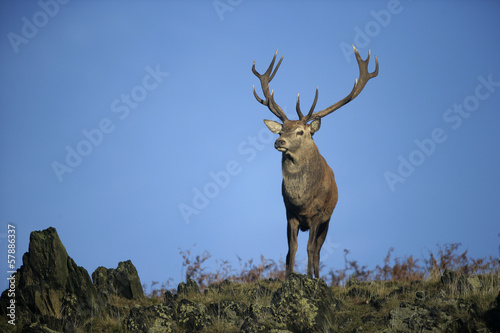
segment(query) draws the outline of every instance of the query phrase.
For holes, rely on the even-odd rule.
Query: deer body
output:
[[[330,219],[338,199],[338,194],[333,172],[321,154],[312,138],[313,133],[319,129],[320,121],[316,120],[311,125],[305,124],[300,121],[285,121],[283,125],[273,121],[265,120],[266,125],[273,132],[280,135],[275,144],[275,148],[282,152],[282,172],[283,176],[282,193],[287,215],[287,234],[289,251],[286,258],[287,270],[286,275],[290,274],[294,265],[297,246],[297,238],[299,230],[304,231],[309,230],[309,237],[307,249],[308,255],[308,275],[312,276],[313,270],[315,275],[319,277],[319,252],[325,240]]]
[[[332,214],[338,199],[338,194],[333,172],[319,152],[316,147],[314,154],[308,154],[308,156],[298,156],[293,160],[285,153],[283,153],[282,162],[282,172],[283,176],[282,189],[282,194],[286,209],[298,220],[300,229],[304,232],[315,226],[313,222],[326,222]]]
[[[297,96],[297,113],[299,117],[298,121],[289,120],[283,111],[275,102],[273,92],[269,92],[269,83],[277,72],[283,57],[273,71],[276,53],[267,71],[263,74],[259,74],[255,69],[255,62],[251,70],[260,79],[265,100],[261,99],[253,89],[254,95],[261,104],[268,106],[269,110],[280,119],[282,123],[270,120],[263,120],[272,132],[280,135],[275,144],[275,148],[282,152],[282,172],[283,176],[282,193],[286,210],[287,224],[288,253],[286,259],[286,275],[288,276],[293,270],[297,248],[297,238],[299,230],[305,231],[309,230],[309,237],[307,246],[308,260],[307,275],[319,277],[319,269],[320,251],[327,234],[331,216],[338,200],[338,193],[334,174],[319,151],[312,137],[314,133],[318,131],[321,125],[321,118],[329,114],[354,99],[361,91],[369,79],[378,75],[378,62],[376,58],[376,70],[370,74],[367,69],[369,57],[363,61],[354,47],[360,71],[360,75],[350,94],[342,100],[319,112],[313,113],[318,97],[318,88],[312,107],[305,117],[300,110],[299,96]]]

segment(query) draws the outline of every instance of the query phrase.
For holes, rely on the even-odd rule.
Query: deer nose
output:
[[[283,147],[286,145],[286,141],[282,139],[280,139],[280,138],[276,140],[274,145],[276,149]]]

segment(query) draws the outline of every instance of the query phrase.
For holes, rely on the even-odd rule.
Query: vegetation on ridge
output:
[[[390,249],[381,266],[370,269],[349,259],[349,252],[345,250],[345,264],[342,269],[329,272],[324,279],[314,279],[295,273],[284,279],[284,264],[261,257],[259,262],[239,260],[239,269],[234,269],[229,261],[219,261],[212,272],[208,267],[210,255],[207,251],[197,256],[191,250],[181,252],[186,279],[173,289],[171,280],[161,286],[155,282],[150,293],[143,297],[137,272],[131,261],[121,262],[116,269],[99,268],[90,276],[69,257],[54,228],[31,233],[29,251],[16,275],[16,284],[19,288],[16,297],[16,326],[8,324],[4,311],[0,319],[0,331],[11,332],[227,332],[387,332],[500,332],[500,262],[498,258],[471,259],[466,251],[459,251],[460,244],[438,245],[438,251],[418,260],[411,257],[393,258],[394,251]],[[9,300],[7,290],[2,293],[0,310],[5,310]],[[137,287],[134,293],[125,292]]]
[[[406,282],[420,280],[436,280],[447,270],[453,270],[459,275],[472,275],[479,274],[500,273],[500,245],[498,258],[492,257],[475,259],[468,256],[468,251],[459,251],[460,243],[442,245],[437,244],[437,249],[435,253],[429,251],[427,258],[415,259],[412,255],[402,258],[393,256],[394,250],[392,246],[383,260],[383,265],[370,269],[365,265],[361,266],[358,261],[348,258],[350,252],[344,248],[344,267],[339,269],[331,270],[321,277],[332,287],[343,286],[350,278],[361,282],[378,281],[393,281]],[[238,257],[239,270],[233,267],[229,260],[217,260],[214,271],[209,270],[207,261],[212,257],[206,249],[202,254],[194,254],[192,249],[186,250],[179,249],[183,262],[183,270],[185,270],[185,281],[192,278],[203,291],[209,284],[216,284],[226,280],[239,283],[252,283],[264,279],[278,279],[283,281],[285,277],[285,264],[283,260],[277,262],[271,259],[266,259],[262,254],[259,262],[252,260],[245,262]],[[160,285],[158,281],[152,281],[149,297],[161,297],[165,291],[176,289],[172,284],[172,278]],[[147,285],[142,285],[146,293]],[[326,268],[322,264],[322,272]]]

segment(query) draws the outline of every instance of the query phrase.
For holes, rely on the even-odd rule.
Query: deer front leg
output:
[[[286,261],[286,278],[292,273],[294,268],[295,256],[297,249],[297,240],[299,223],[296,218],[287,213],[287,221],[288,219],[287,228],[288,250]]]

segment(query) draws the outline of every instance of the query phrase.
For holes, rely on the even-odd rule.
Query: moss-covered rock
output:
[[[286,324],[282,322],[277,318],[275,313],[272,307],[267,305],[263,305],[251,304],[248,309],[244,315],[244,320],[240,328],[240,332],[248,333],[269,332],[274,329],[282,329],[286,328]]]
[[[268,288],[259,283],[253,287],[244,291],[244,292],[246,296],[252,299],[257,299],[271,295],[272,291]]]
[[[212,320],[208,312],[206,307],[202,304],[196,303],[192,301],[186,299],[182,299],[178,304],[177,313],[177,321],[180,327],[184,328],[188,332],[195,332],[199,331],[204,327],[209,324]]]
[[[175,321],[175,310],[173,307],[165,305],[153,305],[155,306],[143,307],[134,307],[124,321],[124,325],[128,332],[133,333],[156,333],[158,332],[171,333],[180,332]]]
[[[98,293],[90,278],[88,272],[82,267],[78,266],[68,254],[57,233],[56,229],[51,227],[45,230],[32,232],[30,236],[29,251],[23,255],[23,265],[15,272],[16,290],[16,307],[17,325],[30,324],[39,322],[47,325],[49,329],[72,331],[81,323],[100,315],[104,306],[104,301]],[[0,313],[4,312],[9,298],[5,290],[0,300]]]
[[[224,301],[216,302],[209,304],[208,309],[210,317],[216,320],[224,320],[230,323],[237,324],[240,318],[247,308],[243,303],[230,300],[226,300]]]
[[[284,323],[288,329],[294,332],[314,332],[328,330],[333,324],[335,320],[334,314],[338,304],[331,290],[322,279],[313,279],[307,276],[292,273],[278,290],[273,293],[271,304],[275,313],[276,319],[279,323]]]
[[[474,292],[480,290],[481,286],[481,281],[479,277],[477,276],[468,276],[462,275],[458,280],[457,286],[458,290],[462,295],[467,293]]]
[[[452,270],[448,269],[446,269],[443,273],[440,278],[441,283],[444,285],[450,285],[456,283],[458,280],[458,276],[456,272]]]
[[[106,295],[115,295],[129,299],[138,299],[144,296],[141,282],[136,269],[130,260],[119,263],[116,269],[102,267],[98,267],[92,274],[92,279],[99,292]]]
[[[390,313],[390,324],[393,331],[400,332],[443,332],[449,323],[450,319],[446,314],[436,310],[435,307],[432,311],[425,308],[406,304],[402,304],[402,305],[394,309]]]
[[[460,275],[448,269],[440,278],[427,281],[359,281],[351,278],[345,286],[329,288],[324,281],[293,273],[285,281],[266,279],[252,283],[238,283],[227,280],[210,286],[201,293],[194,279],[179,284],[177,290],[164,292],[163,299],[138,297],[138,278],[133,282],[137,272],[130,261],[120,263],[116,269],[99,268],[93,274],[95,285],[91,282],[87,272],[69,257],[55,230],[50,229],[31,233],[29,250],[24,257],[24,264],[16,273],[16,327],[7,323],[8,289],[0,299],[0,332],[31,333],[84,332],[201,332],[288,333],[311,332],[476,332],[487,333],[500,332],[500,277],[497,273],[478,275]]]
[[[194,280],[190,279],[188,279],[186,283],[182,282],[178,284],[177,290],[177,294],[175,294],[179,297],[185,297],[200,294],[199,286],[197,284]]]

